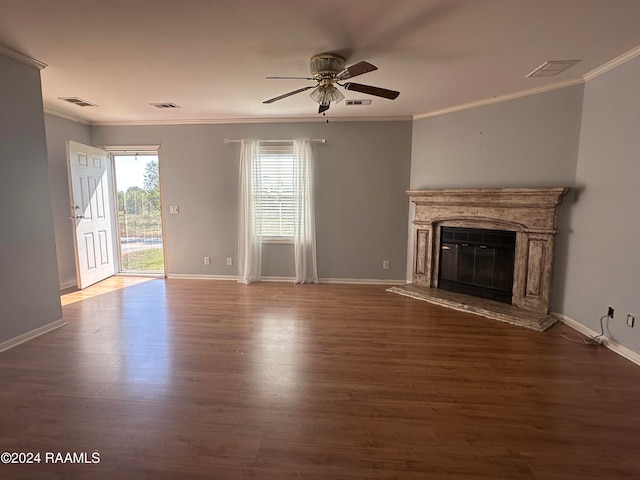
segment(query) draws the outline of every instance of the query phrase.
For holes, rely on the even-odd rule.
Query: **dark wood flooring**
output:
[[[640,479],[640,456],[636,449],[640,434],[640,368],[603,347],[572,343],[560,335],[578,339],[578,334],[562,324],[540,333],[388,293],[384,286],[259,284],[188,280],[150,280],[132,285],[117,279],[105,284],[65,297],[63,312],[68,325],[0,354],[0,451],[41,453],[41,464],[0,464],[1,479],[360,479],[504,479],[539,480]],[[45,463],[46,452],[56,453],[99,454],[99,463]]]

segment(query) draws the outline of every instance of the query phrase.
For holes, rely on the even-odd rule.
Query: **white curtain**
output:
[[[294,197],[296,215],[294,239],[295,272],[296,276],[295,283],[319,283],[317,271],[316,252],[315,223],[313,182],[313,163],[310,139],[294,140],[294,157],[296,164],[295,170]]]
[[[262,240],[261,233],[261,211],[260,202],[255,202],[255,195],[260,189],[261,178],[260,169],[259,142],[250,140],[242,140],[241,146],[240,173],[238,251],[238,267],[239,273],[238,282],[249,283],[260,281],[261,273]]]

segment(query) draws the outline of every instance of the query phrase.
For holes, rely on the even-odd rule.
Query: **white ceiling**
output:
[[[640,45],[640,0],[179,0],[0,0],[0,45],[48,64],[41,74],[45,109],[93,122],[182,122],[317,118],[317,106],[305,92],[265,106],[262,101],[312,83],[302,80],[266,80],[265,75],[309,76],[309,57],[322,52],[342,53],[348,65],[365,59],[380,68],[352,81],[401,91],[398,100],[388,100],[345,91],[346,99],[373,98],[370,106],[345,106],[345,101],[331,106],[328,118],[414,117],[469,103],[575,80]],[[524,78],[527,74],[547,60],[580,59],[579,63],[555,78]],[[61,101],[58,97],[79,97],[98,106],[80,107]],[[153,102],[174,102],[182,108],[161,111],[149,105]]]

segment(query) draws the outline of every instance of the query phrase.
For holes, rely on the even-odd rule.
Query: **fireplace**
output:
[[[527,326],[542,331],[557,321],[548,313],[553,261],[553,246],[558,206],[569,189],[565,187],[540,187],[533,188],[456,189],[414,190],[407,192],[415,206],[413,272],[413,283],[404,287],[393,287],[391,291],[511,323]],[[497,279],[487,280],[484,273],[495,268],[495,260],[501,265]],[[512,269],[508,268],[511,261],[504,251],[507,247],[513,251]],[[471,290],[460,292],[471,284]],[[512,275],[506,275],[506,270],[511,270]],[[480,280],[468,282],[475,277]]]
[[[512,231],[464,228],[458,227],[441,227],[440,260],[438,287],[442,289],[511,304],[512,296],[516,234]]]

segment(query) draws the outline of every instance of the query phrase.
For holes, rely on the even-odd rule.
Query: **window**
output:
[[[264,240],[269,241],[292,241],[295,230],[296,203],[295,198],[295,183],[297,176],[295,159],[292,145],[260,145],[258,152],[253,164],[255,182],[253,186],[254,190],[255,207],[260,213],[257,228]]]
[[[315,232],[315,218],[313,197],[313,160],[309,139],[300,139],[283,145],[271,142],[267,145],[254,140],[242,140],[240,160],[238,255],[239,282],[246,283],[261,281],[262,245],[263,240],[290,243],[294,244],[295,283],[318,283]]]

